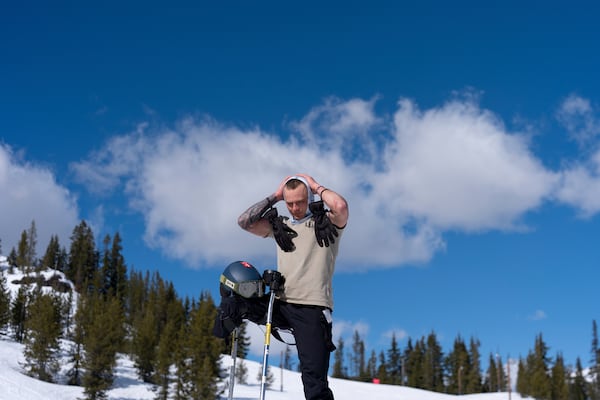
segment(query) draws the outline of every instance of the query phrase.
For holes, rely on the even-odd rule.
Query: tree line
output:
[[[405,349],[400,349],[396,336],[392,335],[389,348],[384,351],[367,353],[363,340],[358,331],[354,332],[351,342],[347,344],[340,336],[337,343],[332,370],[332,377],[354,380],[412,387],[432,391],[456,395],[503,391],[509,391],[512,386],[524,397],[532,397],[539,400],[600,400],[600,351],[596,321],[592,322],[592,337],[590,367],[586,373],[578,356],[575,366],[567,366],[560,351],[553,359],[548,355],[549,348],[540,333],[535,339],[534,347],[525,358],[520,357],[518,361],[516,382],[510,382],[510,359],[505,364],[499,355],[489,354],[487,369],[483,372],[479,340],[471,337],[467,343],[459,334],[455,339],[451,350],[445,355],[434,331],[414,341],[409,337]]]
[[[28,230],[24,230],[17,247],[12,249],[7,258],[9,266],[7,274],[0,274],[0,332],[24,344],[24,370],[32,377],[51,382],[59,380],[83,387],[86,400],[105,399],[114,381],[115,368],[120,353],[131,356],[140,379],[155,386],[157,399],[218,399],[220,391],[218,383],[224,379],[225,373],[220,364],[220,355],[225,351],[225,341],[211,335],[217,307],[208,291],[201,292],[198,298],[179,298],[172,283],[164,280],[159,273],[142,272],[128,269],[122,253],[123,249],[119,233],[105,236],[98,250],[91,227],[84,220],[73,229],[68,250],[60,244],[58,237],[52,237],[42,258],[36,256],[36,229],[34,221]],[[7,279],[17,268],[22,274],[18,291],[12,299],[7,286]],[[65,343],[68,355],[67,372],[59,373],[60,363],[64,359]],[[58,273],[41,274],[50,270],[63,273],[73,286],[61,280]],[[243,342],[239,352],[246,351]]]
[[[83,221],[73,229],[68,250],[60,244],[57,236],[52,236],[42,258],[36,256],[37,236],[35,222],[22,233],[19,243],[8,255],[9,274],[18,268],[24,274],[15,298],[9,296],[5,274],[0,275],[0,333],[9,334],[24,345],[25,371],[33,377],[51,382],[57,380],[63,342],[68,344],[68,367],[65,378],[69,384],[83,386],[86,399],[104,399],[114,380],[114,371],[119,354],[130,355],[140,379],[155,386],[157,399],[218,399],[228,372],[220,366],[220,356],[231,352],[230,340],[217,339],[211,334],[217,307],[208,291],[201,292],[198,298],[180,298],[171,282],[165,281],[159,274],[129,269],[122,254],[123,247],[119,233],[104,236],[99,249],[89,224]],[[434,332],[415,341],[410,337],[402,350],[394,334],[388,350],[368,353],[359,332],[355,331],[349,346],[339,337],[332,367],[332,377],[371,382],[376,379],[381,383],[406,386],[451,394],[466,394],[509,390],[513,384],[521,395],[543,400],[600,400],[600,352],[596,322],[593,321],[590,365],[586,374],[579,357],[574,367],[566,365],[560,351],[552,359],[541,334],[535,338],[534,347],[525,358],[519,358],[517,380],[513,383],[500,355],[488,355],[487,369],[483,372],[479,339],[457,336],[450,351],[445,354]],[[247,369],[243,361],[248,354],[249,340],[244,324],[239,329],[236,376],[237,382],[248,383]],[[67,284],[56,274],[46,278],[40,271],[61,271],[72,284]],[[287,347],[282,367],[292,369],[290,351]],[[269,371],[268,382],[274,380]]]

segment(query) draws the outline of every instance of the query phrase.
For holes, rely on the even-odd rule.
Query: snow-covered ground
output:
[[[14,342],[3,337],[0,341],[0,400],[75,400],[83,398],[83,388],[72,386],[49,383],[34,379],[24,374],[20,364],[24,362],[23,351],[23,345]],[[109,398],[122,400],[129,399],[152,399],[156,396],[152,391],[150,385],[143,383],[137,379],[133,365],[127,358],[120,358],[116,372],[116,377],[113,388],[108,392]]]
[[[0,400],[77,400],[83,398],[83,388],[61,384],[49,383],[34,379],[25,374],[21,365],[24,361],[23,352],[23,345],[15,342],[8,337],[0,335]],[[401,400],[446,400],[458,397],[467,400],[522,400],[518,394],[496,393],[456,396],[397,386],[366,383],[330,378],[330,385],[337,399],[354,400]],[[107,392],[109,400],[147,400],[154,399],[156,395],[152,386],[138,379],[131,359],[125,356],[119,356],[113,388]],[[298,372],[281,369],[272,364],[270,368],[274,378],[272,386],[266,393],[266,400],[296,400],[304,398],[301,380]],[[257,377],[261,368],[259,363],[249,360],[243,360],[248,370],[248,384],[235,384],[233,398],[237,400],[259,399],[260,395],[260,386]],[[13,274],[8,274],[5,256],[0,256],[0,270],[7,278],[8,287],[13,294],[18,290],[19,285],[11,282],[24,278],[22,274],[15,270]],[[229,371],[231,357],[223,355],[222,364],[225,371]],[[47,271],[41,274],[48,280],[55,272]],[[227,399],[228,392],[224,385],[222,399]],[[64,275],[56,273],[65,281]],[[72,299],[75,305],[77,299]]]
[[[22,354],[23,346],[3,337],[0,341],[0,400],[75,400],[83,398],[83,388],[43,382],[24,375],[19,363],[24,361]],[[396,386],[371,384],[331,378],[330,385],[337,399],[356,400],[444,400],[460,398],[467,400],[509,400],[509,393],[494,393],[458,396],[437,393],[416,389]],[[152,386],[142,382],[137,378],[131,360],[120,356],[116,370],[114,386],[108,393],[108,400],[147,400],[154,399],[156,394],[152,390]],[[304,397],[299,373],[280,369],[272,365],[270,369],[274,377],[274,382],[265,397],[269,400],[298,400]],[[234,388],[234,399],[239,400],[259,399],[260,395],[260,386],[256,378],[260,369],[260,363],[244,360],[248,371],[248,384],[236,384]],[[222,366],[228,370],[231,360],[229,356],[224,356]],[[518,394],[511,393],[511,400],[522,400]],[[227,398],[228,391],[224,391],[222,397]]]

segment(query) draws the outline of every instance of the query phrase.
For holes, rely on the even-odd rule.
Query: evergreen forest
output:
[[[17,248],[12,248],[7,256],[8,267],[0,275],[0,334],[24,344],[25,372],[34,378],[51,382],[57,381],[61,359],[68,355],[68,370],[63,378],[73,385],[82,386],[87,400],[105,399],[107,390],[111,387],[118,354],[126,354],[133,360],[139,378],[155,387],[156,399],[185,399],[214,400],[223,395],[229,374],[220,364],[221,355],[230,353],[230,341],[213,337],[212,330],[218,303],[206,290],[193,298],[179,296],[174,286],[156,273],[127,268],[120,233],[97,240],[88,224],[82,220],[74,229],[66,247],[53,235],[41,257],[36,254],[37,230],[34,220],[30,227],[22,232]],[[359,333],[355,331],[350,343],[338,338],[332,358],[331,375],[338,378],[406,386],[456,395],[510,390],[513,386],[521,395],[543,400],[600,400],[600,351],[596,321],[591,321],[591,351],[583,360],[578,357],[575,366],[566,365],[560,351],[551,356],[541,333],[532,339],[533,345],[526,357],[510,362],[495,354],[481,355],[479,338],[455,337],[452,348],[443,350],[434,331],[425,337],[408,339],[403,349],[393,335],[386,351],[368,351]],[[248,356],[249,340],[243,324],[239,330],[236,381],[245,383],[248,378],[243,360]],[[20,271],[19,291],[11,296],[7,281],[15,271]],[[282,367],[290,369],[296,364],[288,347]],[[516,382],[510,382],[511,368],[517,368]],[[62,273],[70,283],[60,279]]]

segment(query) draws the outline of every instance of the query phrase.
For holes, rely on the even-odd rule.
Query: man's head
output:
[[[306,183],[298,177],[291,177],[285,184],[283,191],[283,195],[285,203],[290,214],[295,220],[299,220],[305,217],[307,213],[310,195],[309,189],[307,183]]]

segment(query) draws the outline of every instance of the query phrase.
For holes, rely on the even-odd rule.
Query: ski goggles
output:
[[[223,275],[221,275],[220,279],[220,283],[229,288],[234,292],[246,298],[258,297],[262,297],[265,292],[265,285],[263,280],[256,280],[240,282],[233,282]]]

